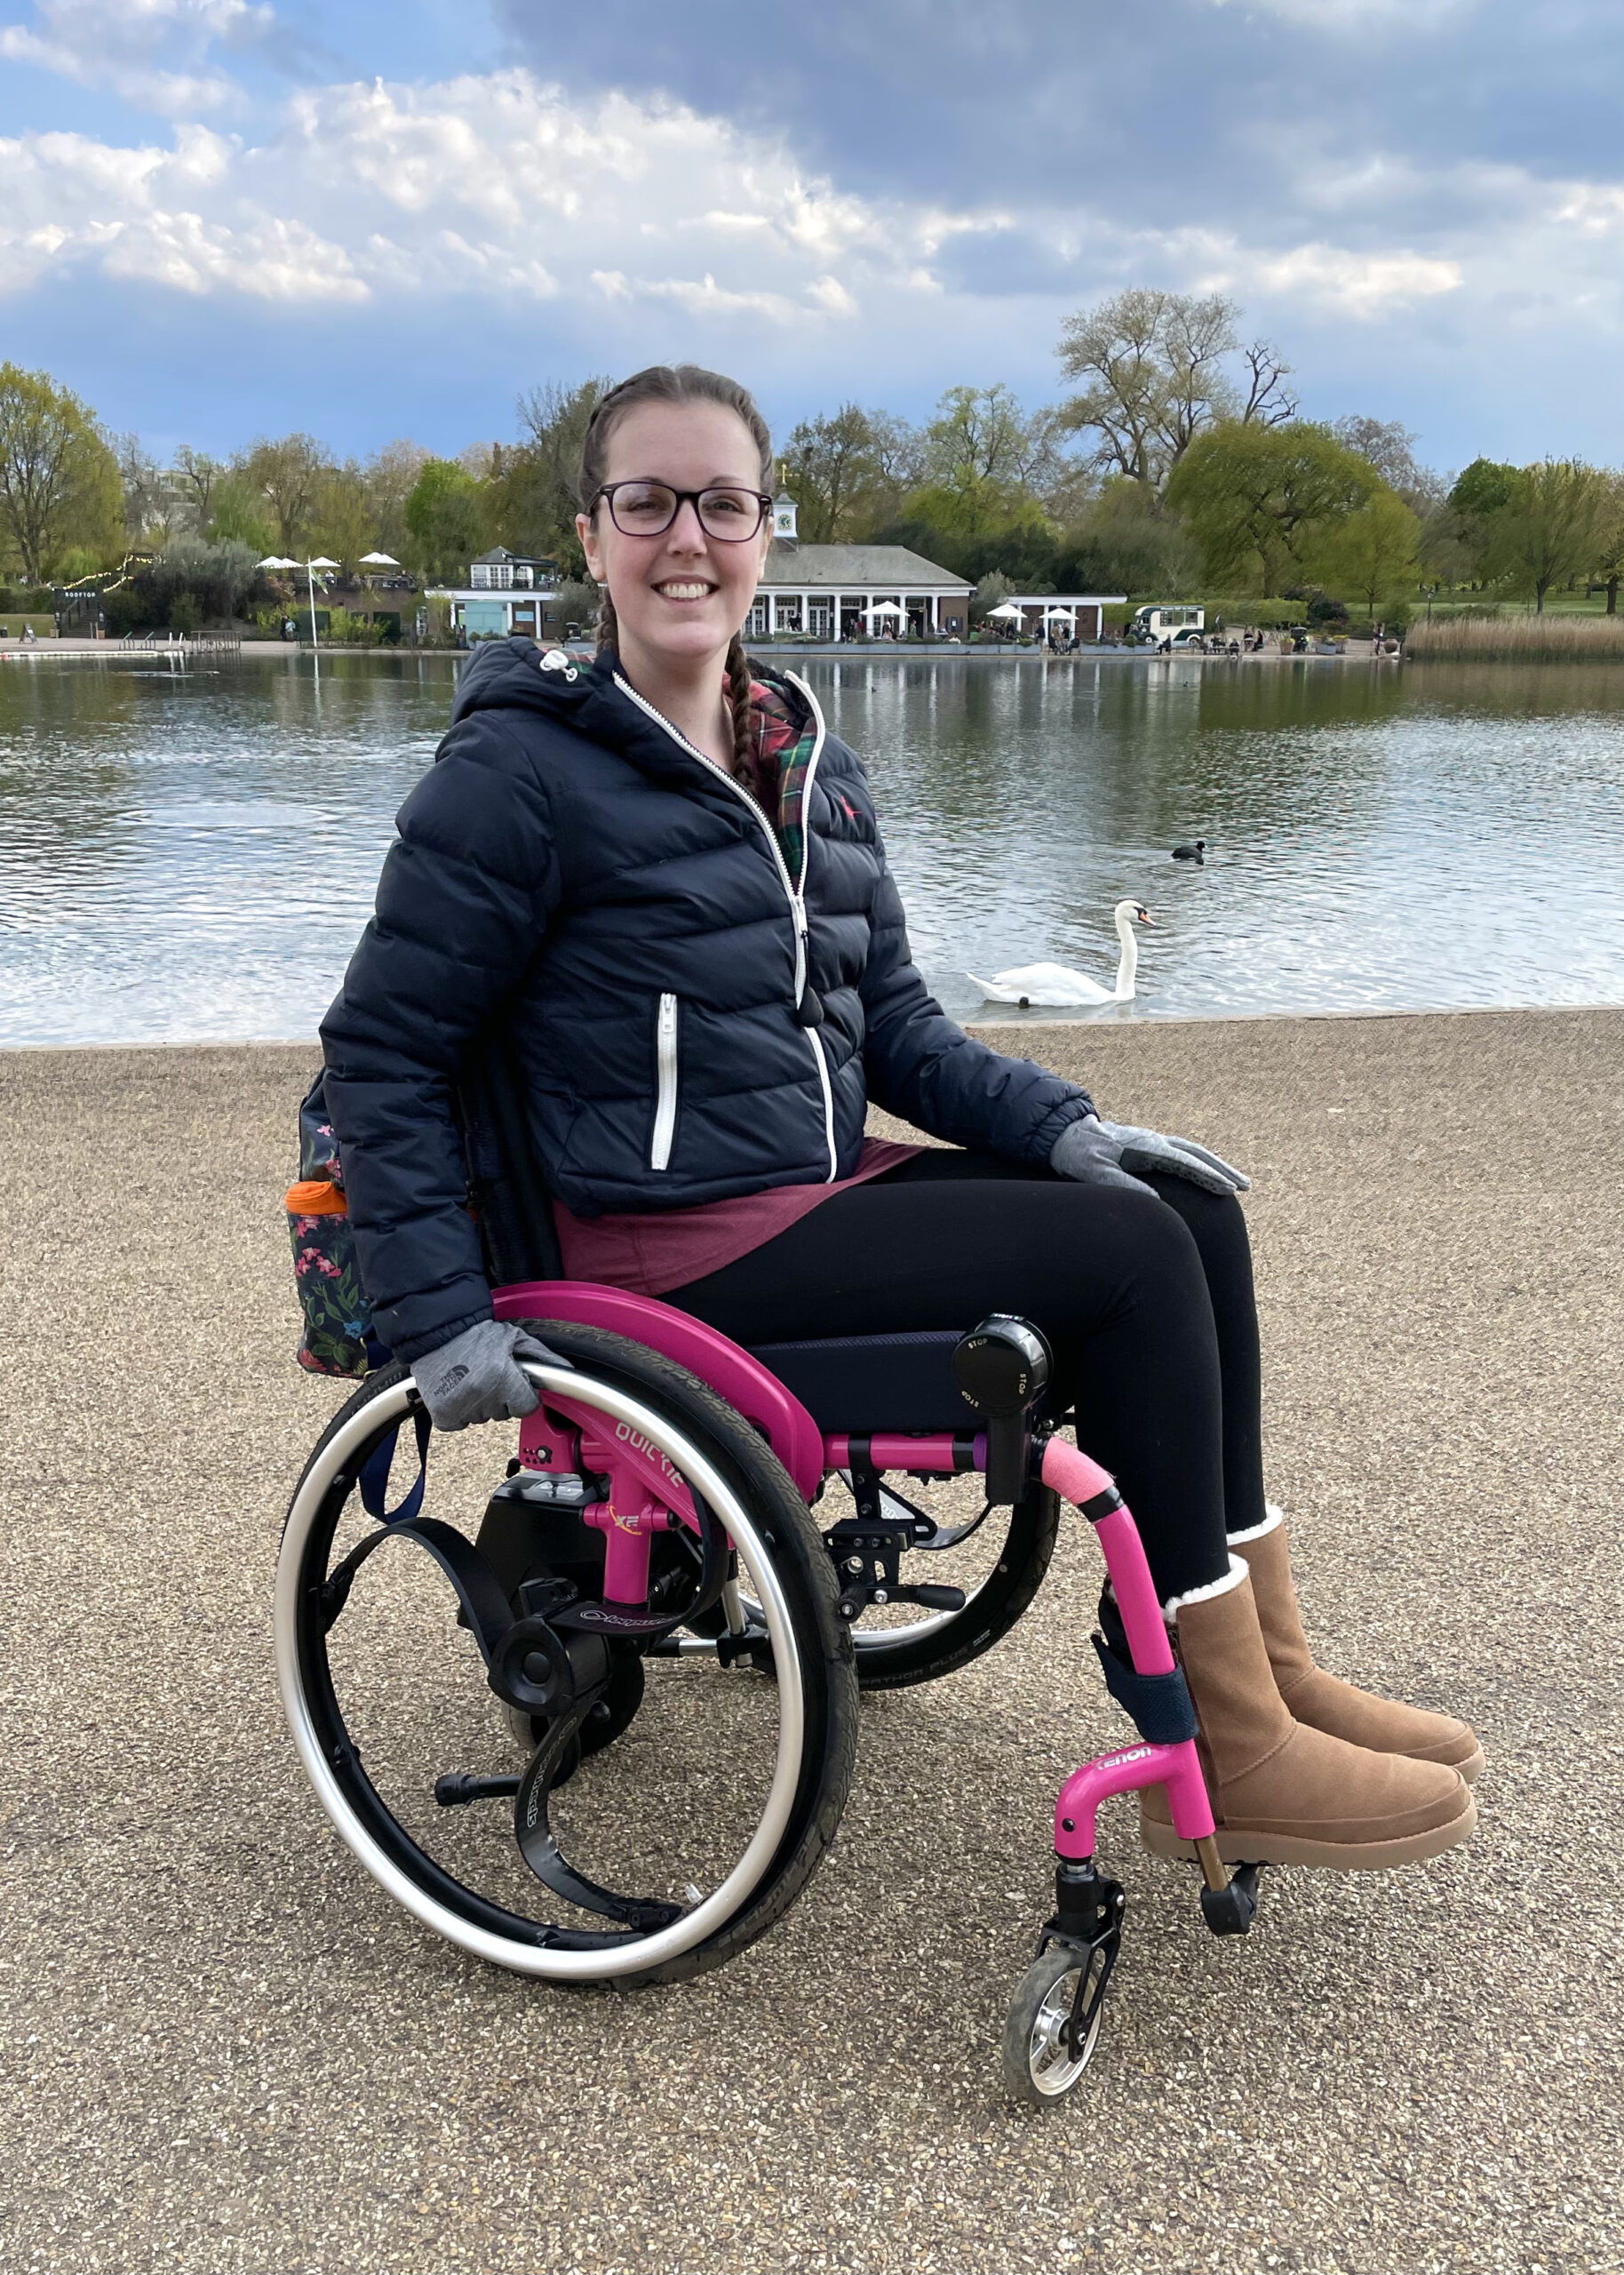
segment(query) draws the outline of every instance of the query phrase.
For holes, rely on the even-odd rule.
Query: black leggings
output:
[[[1030,1318],[1055,1349],[1057,1413],[1075,1406],[1079,1443],[1112,1471],[1136,1519],[1162,1598],[1213,1582],[1227,1571],[1226,1535],[1263,1522],[1259,1344],[1248,1237],[1239,1204],[1173,1177],[1151,1176],[1145,1192],[1092,1186],[977,1153],[932,1148],[882,1177],[833,1198],[748,1256],[669,1294],[667,1299],[744,1344],[809,1337],[968,1328],[995,1309]]]

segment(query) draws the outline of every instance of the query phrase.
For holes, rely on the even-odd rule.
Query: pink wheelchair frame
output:
[[[498,1319],[554,1319],[604,1329],[653,1349],[697,1376],[765,1436],[804,1499],[812,1501],[827,1474],[849,1467],[849,1440],[823,1433],[808,1410],[762,1362],[713,1329],[665,1303],[591,1283],[547,1281],[500,1287],[493,1298]],[[1246,1933],[1255,1905],[1256,1866],[1242,1865],[1232,1877],[1219,1857],[1214,1824],[1194,1738],[1174,1744],[1139,1742],[1083,1763],[1065,1782],[1055,1802],[1054,1846],[1058,1862],[1056,1915],[1044,1933],[1087,1944],[1111,1928],[1110,1909],[1121,1895],[1094,1872],[1097,1809],[1111,1796],[1163,1784],[1176,1835],[1191,1844],[1204,1877],[1203,1912],[1214,1933]],[[1035,1474],[1087,1518],[1099,1543],[1137,1675],[1171,1677],[1176,1665],[1137,1527],[1108,1473],[1086,1453],[1053,1436],[1042,1441]],[[660,1471],[658,1455],[601,1433],[602,1419],[584,1409],[568,1417],[590,1433],[581,1450],[615,1481],[609,1502],[595,1521],[606,1540],[605,1600],[640,1606],[647,1600],[651,1535],[681,1519],[686,1489]],[[918,1435],[876,1433],[867,1442],[872,1468],[949,1474],[963,1466],[950,1433]],[[566,1451],[542,1409],[520,1425],[520,1460],[527,1468],[544,1467]],[[987,1438],[975,1438],[973,1467],[987,1469]],[[569,1415],[569,1402],[550,1397],[548,1405]]]

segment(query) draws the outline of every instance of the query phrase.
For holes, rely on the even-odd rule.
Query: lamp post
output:
[[[339,564],[323,556],[317,556],[302,563],[286,557],[272,555],[262,560],[257,564],[260,569],[283,571],[304,567],[306,572],[313,650],[313,659],[315,674],[319,678],[319,640],[315,619],[314,571],[318,568],[326,571],[337,568]]]

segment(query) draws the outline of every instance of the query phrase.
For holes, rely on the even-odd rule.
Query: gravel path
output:
[[[1196,1134],[1249,1168],[1267,1355],[1271,1491],[1293,1512],[1313,1629],[1331,1667],[1469,1714],[1489,1749],[1482,1831],[1467,1850],[1387,1878],[1274,1874],[1258,1932],[1235,1948],[1206,1937],[1185,1876],[1139,1855],[1114,1804],[1104,1848],[1129,1886],[1129,1926],[1102,2051],[1082,2093],[1044,2119],[1002,2103],[996,2049],[1003,2008],[1048,1903],[1046,1816],[1063,1771],[1121,1733],[1086,1650],[1093,1546],[1070,1531],[1037,1607],[1004,1648],[957,1680],[865,1704],[856,1789],[832,1857],[782,1927],[731,1968],[674,1992],[566,1996],[489,1971],[426,1937],[351,1864],[299,1777],[273,1688],[269,1571],[290,1484],[338,1393],[299,1374],[280,1201],[308,1048],[9,1053],[0,1062],[10,1176],[0,1466],[6,1544],[0,1833],[0,2269],[17,2270],[645,2271],[1051,2272],[1620,2269],[1621,1785],[1620,1011],[1051,1028],[1016,1042],[1089,1082],[1109,1113]]]

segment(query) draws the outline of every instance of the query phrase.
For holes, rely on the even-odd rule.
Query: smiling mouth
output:
[[[655,585],[654,589],[667,600],[682,603],[697,602],[706,598],[718,588],[708,581],[688,579],[669,579]]]

